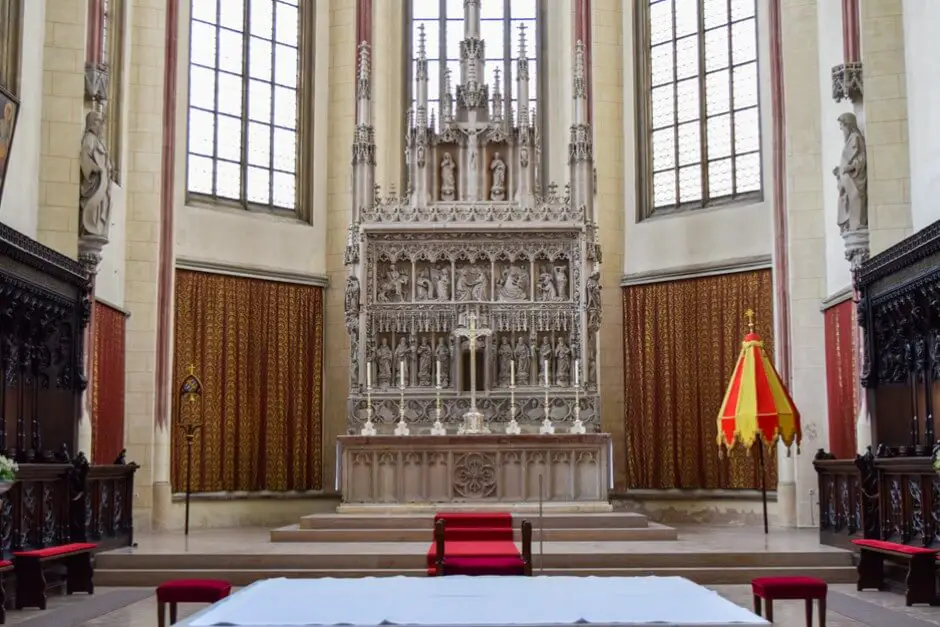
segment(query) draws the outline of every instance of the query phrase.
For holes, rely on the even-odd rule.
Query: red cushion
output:
[[[512,527],[480,527],[476,528],[456,526],[457,527],[445,527],[445,541],[449,543],[455,541],[512,541],[513,537],[513,532]]]
[[[167,603],[214,603],[228,596],[231,592],[231,584],[225,581],[217,580],[173,580],[160,585],[156,590],[157,601]]]
[[[13,562],[6,560],[0,560],[0,569],[4,569],[13,567]]]
[[[443,566],[443,575],[466,575],[475,576],[494,575],[521,576],[525,574],[525,565],[521,557],[455,557],[446,559]]]
[[[449,559],[469,557],[478,558],[520,558],[520,553],[514,542],[510,541],[480,542],[469,542],[454,541],[445,543],[445,557]],[[436,563],[436,544],[432,543],[427,554],[427,563],[429,568],[433,568]]]
[[[868,539],[856,539],[851,542],[857,546],[888,551],[910,555],[936,555],[940,550],[914,546],[910,546],[887,541]]]
[[[90,551],[95,549],[98,545],[91,543],[71,543],[69,544],[28,551],[14,552],[14,557],[27,558],[46,558],[66,555],[79,552]]]
[[[754,579],[751,583],[753,594],[762,598],[772,600],[792,600],[796,599],[807,600],[812,600],[825,598],[827,594],[827,583],[819,579],[808,577],[767,577]]]

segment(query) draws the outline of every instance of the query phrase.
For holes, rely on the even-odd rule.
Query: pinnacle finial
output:
[[[527,26],[523,21],[519,26],[519,58],[527,58],[526,35]]]
[[[426,55],[426,40],[425,27],[423,23],[419,24],[418,31],[418,57],[423,59]]]
[[[367,41],[363,40],[358,46],[359,52],[359,78],[366,78],[369,76],[371,68],[370,51],[370,47]]]
[[[500,79],[501,71],[498,66],[494,68],[494,94],[500,93],[500,87],[501,83]]]
[[[753,309],[749,308],[743,313],[747,319],[747,323],[749,332],[753,333],[755,326],[755,313]]]
[[[573,72],[574,92],[573,96],[576,98],[586,98],[587,94],[585,58],[585,45],[580,39],[576,44]]]

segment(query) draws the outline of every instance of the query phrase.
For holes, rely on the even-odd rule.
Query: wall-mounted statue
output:
[[[591,274],[586,283],[586,303],[588,328],[595,331],[599,329],[602,319],[600,273],[596,271]]]
[[[524,269],[514,265],[510,265],[503,269],[500,277],[497,282],[497,300],[504,302],[518,302],[527,300],[528,296],[529,279],[528,274]]]
[[[376,350],[376,356],[378,375],[378,383],[381,388],[388,388],[390,384],[392,376],[392,365],[393,353],[388,343],[388,339],[383,337],[380,342],[379,346]]]
[[[437,346],[435,350],[436,359],[440,369],[440,385],[445,388],[449,386],[450,361],[451,353],[449,346],[444,342],[443,338],[438,338]]]
[[[86,124],[81,144],[80,159],[81,182],[80,191],[80,228],[79,237],[84,238],[97,238],[107,243],[110,226],[111,200],[111,178],[112,164],[102,134],[104,119],[103,113],[91,110],[86,116]]]
[[[495,152],[490,164],[490,168],[492,175],[492,182],[490,192],[490,199],[496,201],[501,201],[505,199],[506,185],[506,163],[501,157],[499,152]]]
[[[556,381],[558,386],[568,386],[570,382],[570,371],[572,351],[563,338],[558,338],[554,353],[556,358]]]
[[[510,343],[508,337],[503,336],[500,341],[498,352],[498,383],[500,387],[508,387],[512,381],[512,364],[514,357],[514,351],[513,347]]]
[[[359,279],[354,276],[348,276],[347,281],[345,295],[345,313],[347,316],[358,315],[360,306],[360,286]]]
[[[523,337],[519,336],[517,339],[514,351],[514,355],[516,362],[516,385],[529,385],[530,373],[531,355],[530,348]]]
[[[431,366],[433,349],[430,345],[427,336],[421,338],[420,344],[417,349],[417,358],[418,364],[417,368],[418,386],[428,387],[432,385],[432,375]]]
[[[450,153],[445,151],[440,166],[441,186],[440,190],[441,200],[450,201],[455,200],[456,190],[456,174],[455,176],[456,165]]]
[[[397,374],[396,381],[398,385],[403,379],[406,386],[409,385],[409,369],[412,350],[408,345],[405,337],[401,337],[394,351],[394,365]]]
[[[539,359],[538,366],[539,378],[538,385],[544,385],[546,378],[546,366],[550,369],[553,356],[553,348],[550,343],[550,340],[548,336],[544,336],[539,347]],[[550,371],[547,375],[550,376]]]
[[[838,209],[838,224],[841,233],[849,233],[868,228],[867,161],[866,141],[858,126],[856,116],[851,113],[844,113],[837,118],[845,140],[839,165],[832,170],[837,182],[839,194]]]

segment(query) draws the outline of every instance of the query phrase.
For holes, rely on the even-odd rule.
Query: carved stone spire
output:
[[[593,169],[593,135],[587,113],[587,80],[585,64],[585,48],[582,40],[576,43],[573,71],[573,121],[570,128],[569,151],[568,163],[570,172],[571,202],[573,207],[584,207],[586,221],[593,219],[594,176]]]
[[[518,105],[518,121],[520,128],[526,129],[530,126],[529,109],[529,73],[526,40],[526,26],[524,22],[519,25],[519,53],[517,61]]]
[[[376,163],[375,154],[374,129],[372,122],[371,81],[371,50],[368,42],[364,41],[359,44],[358,56],[356,121],[355,134],[352,150],[353,177],[354,181],[353,200],[354,221],[358,219],[359,210],[371,208],[374,204],[375,167]]]

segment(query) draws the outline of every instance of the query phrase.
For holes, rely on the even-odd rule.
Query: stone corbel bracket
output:
[[[832,69],[832,96],[836,103],[846,100],[856,103],[861,102],[863,95],[863,70],[861,62],[849,62],[836,65]]]
[[[88,63],[85,68],[85,95],[87,99],[97,104],[102,104],[107,102],[108,98],[110,75],[110,67],[106,64],[100,64]]]

